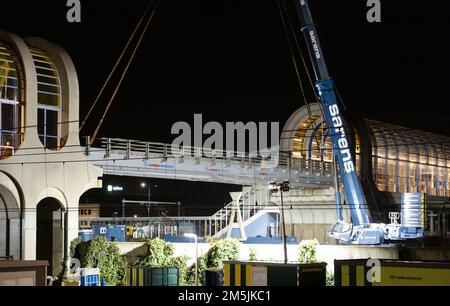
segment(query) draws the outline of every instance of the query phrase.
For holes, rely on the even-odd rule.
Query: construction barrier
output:
[[[278,263],[256,262],[224,262],[224,286],[326,286],[326,263],[308,264],[286,264]]]
[[[338,286],[450,286],[450,263],[440,262],[412,261],[384,260],[368,259],[358,259],[354,260],[335,260],[334,264],[335,268],[335,285]]]
[[[47,268],[49,264],[48,261],[30,261],[8,260],[0,260],[0,287],[5,286],[47,286]]]
[[[126,282],[127,286],[179,286],[179,272],[178,268],[174,267],[149,267],[133,266],[129,267],[126,273]]]
[[[223,286],[224,284],[224,274],[223,269],[217,268],[207,268],[204,275],[205,283],[206,286]]]

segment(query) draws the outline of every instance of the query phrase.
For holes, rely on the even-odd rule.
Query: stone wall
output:
[[[330,188],[305,188],[283,193],[286,229],[287,235],[296,237],[298,240],[311,239],[316,239],[321,243],[334,244],[335,240],[326,236],[329,230],[336,221],[336,215],[335,196],[334,189]],[[281,207],[280,194],[275,194],[270,197],[271,202]]]

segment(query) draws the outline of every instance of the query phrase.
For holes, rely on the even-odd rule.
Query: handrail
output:
[[[242,206],[241,213],[243,222],[244,222],[251,217],[250,213],[245,214],[247,210],[246,205],[246,200],[248,201],[250,197],[251,194],[255,196],[258,191],[258,189],[254,187],[252,187],[252,188],[246,191],[242,194],[240,203],[238,204]],[[236,202],[232,201],[210,217],[213,218],[218,218],[219,220],[223,220],[225,216],[227,216],[231,215],[232,208],[235,203]],[[260,209],[262,209],[262,203],[260,203]],[[255,213],[257,212],[256,210]]]
[[[214,150],[206,148],[200,148],[189,146],[180,147],[176,152],[172,152],[173,146],[170,144],[155,142],[149,142],[116,138],[99,138],[97,142],[100,146],[106,150],[106,156],[109,156],[111,151],[124,151],[127,158],[133,152],[143,153],[145,158],[148,158],[150,154],[156,154],[166,157],[180,157],[189,156],[223,160],[232,161],[248,162],[257,164],[261,164],[266,155],[259,152],[251,154],[244,152],[224,150]],[[278,166],[282,166],[299,169],[308,172],[317,169],[320,174],[326,173],[331,173],[333,169],[332,162],[319,161],[293,157],[291,152],[281,151],[278,154]]]

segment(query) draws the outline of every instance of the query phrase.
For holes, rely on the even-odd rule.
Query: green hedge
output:
[[[153,238],[155,239],[147,240],[148,250],[147,255],[139,257],[138,261],[136,264],[140,266],[157,267],[176,267],[179,269],[180,285],[187,285],[187,263],[190,257],[186,256],[174,256],[174,247],[172,243],[163,240],[158,238]]]
[[[124,285],[125,273],[127,266],[127,261],[125,257],[120,255],[119,249],[113,244],[108,242],[104,237],[98,236],[87,242],[82,242],[79,238],[72,240],[70,248],[70,256],[73,258],[79,258],[82,268],[100,268],[101,278],[105,278],[108,285]]]
[[[79,258],[81,262],[82,267],[100,268],[101,276],[107,279],[107,285],[120,285],[124,283],[125,273],[127,266],[126,257],[119,255],[119,250],[114,244],[108,243],[106,239],[102,237],[97,237],[88,242],[82,242],[78,238],[71,243],[70,253],[71,257]],[[174,256],[174,245],[159,238],[155,238],[147,241],[148,245],[148,250],[147,255],[139,257],[136,265],[142,266],[165,267],[176,267],[179,269],[180,281],[180,285],[195,285],[195,264],[188,267],[187,263],[190,257],[186,256]],[[226,239],[217,241],[208,252],[199,257],[198,262],[198,268],[199,284],[204,284],[204,272],[206,268],[223,268],[223,261],[231,261],[239,259],[239,241],[235,239]]]
[[[206,268],[223,268],[223,261],[234,261],[239,259],[239,246],[240,248],[239,240],[235,239],[231,239],[227,238],[222,240],[217,241],[209,250],[208,252],[199,257],[198,262],[198,270],[199,284],[205,285],[204,275]],[[195,263],[188,268],[187,282],[190,286],[195,284]]]

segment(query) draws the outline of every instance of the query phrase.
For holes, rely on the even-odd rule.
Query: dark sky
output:
[[[178,121],[193,121],[193,113],[203,113],[205,121],[279,121],[282,126],[293,112],[304,104],[299,89],[275,0],[162,0],[151,26],[99,135],[169,142],[174,138],[170,134],[171,125]],[[311,0],[310,4],[330,71],[335,78],[348,110],[355,115],[450,135],[450,124],[448,79],[450,19],[446,15],[445,1],[382,0],[382,23],[369,24],[366,19],[366,0]],[[2,2],[2,12],[16,12],[1,15],[0,28],[24,36],[40,36],[63,46],[71,56],[79,73],[81,98],[81,118],[83,118],[147,4],[148,0],[117,1],[95,0],[82,0],[82,24],[69,24],[66,20],[66,0],[15,1]],[[110,87],[83,134],[91,133],[112,91]],[[285,1],[297,28],[298,23],[292,1]],[[299,33],[298,37],[303,43],[303,38]]]
[[[163,0],[119,94],[100,133],[104,135],[166,141],[171,140],[170,127],[178,120],[191,121],[195,112],[203,112],[206,121],[262,121],[267,120],[284,122],[295,109],[303,105],[275,0]],[[331,73],[336,79],[348,109],[353,113],[369,118],[439,131],[450,135],[448,108],[449,94],[446,87],[449,48],[450,20],[446,15],[445,1],[434,0],[423,3],[408,0],[382,1],[382,23],[370,25],[366,20],[366,0],[311,0],[310,3]],[[66,0],[45,0],[35,1],[15,0],[2,3],[2,11],[19,12],[15,14],[1,14],[0,27],[23,36],[36,35],[61,44],[74,60],[80,80],[82,118],[91,104],[148,2],[137,0],[128,1],[82,0],[82,24],[69,24],[66,20]],[[111,92],[111,87],[107,93],[91,123],[97,122],[98,116]],[[291,1],[285,1],[293,16],[295,12]],[[92,132],[92,123],[84,133]]]

